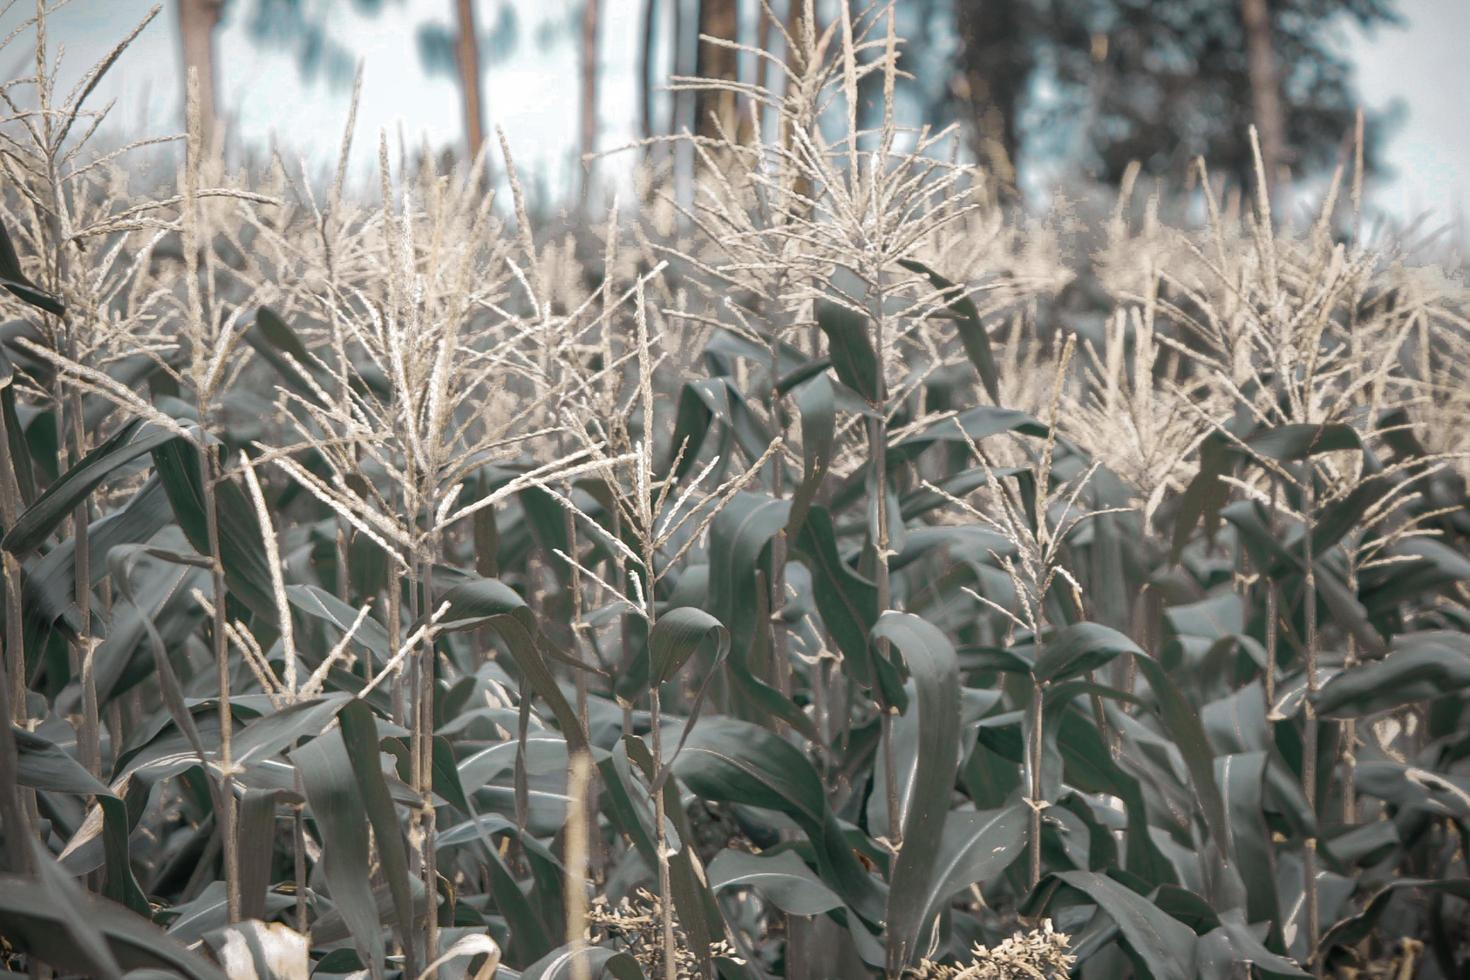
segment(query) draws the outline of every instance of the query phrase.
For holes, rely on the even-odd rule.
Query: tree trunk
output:
[[[760,4],[760,8],[756,13],[756,48],[770,54],[770,36],[776,26],[772,24],[773,12],[764,4]],[[762,57],[756,57],[756,85],[757,91],[765,91],[770,78],[770,63]]]
[[[688,21],[687,0],[671,0],[672,14],[672,59],[673,75],[686,76],[694,74],[689,62],[685,35]],[[688,92],[673,92],[669,99],[668,122],[665,131],[671,135],[681,134],[688,125]]]
[[[1242,0],[1242,19],[1245,30],[1253,114],[1260,141],[1262,160],[1268,187],[1274,187],[1283,177],[1283,169],[1286,164],[1285,123],[1273,44],[1271,19],[1266,0]]]
[[[653,106],[653,81],[652,74],[653,52],[656,41],[658,10],[657,0],[645,0],[644,5],[639,70],[639,87],[641,134],[646,141],[654,136]]]
[[[1035,63],[1025,36],[1024,13],[1014,0],[956,0],[956,30],[961,43],[959,98],[970,107],[972,148],[978,161],[987,163],[999,179],[1014,184],[1019,149],[1018,110]]]
[[[196,69],[198,77],[198,91],[203,139],[206,147],[212,146],[215,138],[217,112],[216,85],[214,66],[214,32],[221,15],[222,0],[177,0],[177,12],[182,51],[183,67],[181,74],[186,86],[189,68]]]
[[[466,143],[470,159],[478,159],[484,141],[484,118],[481,93],[480,55],[475,23],[473,0],[456,0],[457,26],[456,58],[459,74]]]
[[[721,128],[733,138],[736,127],[736,100],[734,91],[700,91],[695,97],[695,134],[702,137],[717,138]],[[738,37],[739,13],[737,0],[699,0],[698,31],[700,35],[734,42]],[[734,82],[738,77],[738,53],[727,47],[701,40],[698,45],[695,72],[702,79]]]
[[[580,138],[583,163],[581,197],[585,202],[590,191],[595,173],[595,165],[590,155],[596,153],[598,132],[598,117],[597,96],[599,21],[601,4],[600,0],[584,0],[580,57],[581,61]]]

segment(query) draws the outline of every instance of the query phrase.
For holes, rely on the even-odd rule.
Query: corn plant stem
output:
[[[18,782],[18,752],[10,724],[24,725],[27,721],[25,656],[21,566],[17,557],[8,550],[0,554],[5,584],[5,611],[4,664],[0,666],[0,705],[4,706],[4,717],[0,721],[0,817],[6,828],[5,840],[12,871],[22,873],[30,869],[29,848],[23,843],[33,837],[37,817],[34,791],[20,789]],[[10,454],[9,435],[3,412],[0,412],[0,463],[0,517],[8,528],[14,524],[22,504]]]
[[[1342,823],[1349,828],[1358,822],[1358,794],[1357,785],[1358,763],[1358,719],[1348,718],[1342,721],[1342,735],[1338,745],[1338,754],[1342,767]],[[1352,548],[1344,548],[1347,553],[1347,573],[1344,578],[1349,595],[1358,595],[1358,562]],[[1351,670],[1358,665],[1358,639],[1350,633],[1347,638],[1347,647],[1343,657],[1343,670]]]
[[[350,584],[350,571],[347,532],[342,519],[338,517],[334,543],[337,568],[336,583],[336,596],[345,603],[350,602],[351,589]],[[368,675],[371,676],[371,662],[368,661]]]
[[[1159,617],[1157,591],[1152,582],[1145,582],[1140,590],[1133,612],[1135,633],[1142,648],[1150,655],[1154,655],[1158,634],[1157,624]],[[1132,695],[1136,689],[1138,671],[1136,657],[1121,657],[1121,690]],[[1122,752],[1121,731],[1114,731],[1115,739],[1112,747],[1115,757]],[[1126,702],[1119,707],[1126,714],[1130,706]]]
[[[71,671],[81,690],[83,706],[78,745],[82,764],[94,777],[100,775],[100,744],[95,678],[92,671],[90,633],[90,565],[87,504],[85,498],[73,509],[74,575],[75,598],[80,615],[76,639],[71,645]],[[62,296],[71,271],[64,219],[68,211],[60,168],[60,147],[53,137],[55,118],[50,110],[52,90],[40,67],[45,53],[38,47],[39,94],[41,104],[46,184],[50,192],[50,207],[44,216],[53,292]],[[59,376],[54,397],[59,434],[69,456],[65,463],[72,466],[84,457],[86,443],[80,393],[73,391],[62,396]],[[78,361],[75,324],[69,312],[53,318],[61,341],[58,352]],[[44,20],[44,9],[38,7],[38,15]]]
[[[423,658],[415,656],[406,661],[409,672],[409,759],[409,782],[416,790],[422,786],[423,762],[423,735],[419,727],[423,720],[423,697],[418,690],[423,681]],[[421,606],[419,600],[419,563],[415,560],[409,560],[409,623],[417,623]]]
[[[1242,547],[1237,549],[1238,570],[1236,575],[1235,590],[1240,597],[1243,609],[1249,610],[1253,608],[1253,600],[1256,593],[1255,583],[1252,578],[1254,571],[1254,567],[1247,549]],[[1270,710],[1270,700],[1268,696],[1265,700],[1268,715]],[[1265,582],[1265,573],[1263,568],[1260,573],[1261,582]]]
[[[588,664],[585,647],[583,626],[581,621],[583,613],[582,581],[580,564],[574,560],[569,569],[568,585],[572,607],[570,628],[574,655],[579,663]],[[589,689],[585,670],[573,670],[577,716],[585,736],[589,726],[588,705]],[[579,553],[575,520],[571,511],[563,509],[564,525],[570,556],[576,560]],[[571,499],[572,488],[569,483],[563,486],[563,495]]]
[[[100,774],[100,754],[94,682],[92,696],[88,697],[89,663],[90,604],[86,601],[90,594],[90,578],[83,579],[83,568],[88,562],[84,555],[89,555],[88,514],[85,499],[73,509],[71,517],[74,561],[73,587],[75,603],[79,611],[79,627],[75,637],[68,641],[68,665],[71,678],[77,685],[82,703],[80,721],[76,729],[79,760],[83,768],[95,777]],[[63,406],[70,408],[70,399],[56,398],[56,413],[63,440],[62,465],[68,469],[82,458],[75,441],[70,412],[64,411]],[[84,877],[85,885],[94,891],[101,891],[103,884],[102,872],[98,868]]]
[[[7,550],[2,556],[6,598],[5,663],[0,666],[0,705],[4,705],[5,717],[0,719],[0,822],[4,823],[7,867],[12,873],[24,873],[30,869],[28,842],[33,834],[31,822],[22,801],[18,780],[18,751],[10,725],[24,722],[24,650],[19,561]],[[6,527],[12,526],[19,510],[19,495],[14,480],[8,433],[4,413],[0,412],[0,512]]]
[[[577,816],[582,820],[584,854],[588,869],[595,876],[601,872],[605,857],[600,837],[591,832],[596,829],[595,804],[597,797],[597,770],[594,765],[587,771],[583,795],[575,804],[581,811]],[[568,585],[572,601],[571,631],[574,656],[580,664],[591,664],[583,621],[584,611],[583,586],[580,563],[574,562],[570,567]],[[590,738],[589,688],[586,670],[574,670],[577,718],[584,738]],[[563,510],[569,553],[575,559],[579,553],[576,524],[571,510]],[[567,482],[562,490],[567,499],[571,499],[572,487]],[[575,765],[575,760],[569,760],[569,765]]]
[[[231,680],[227,632],[226,588],[224,568],[221,552],[216,491],[216,482],[222,478],[218,446],[206,442],[202,451],[203,463],[202,488],[208,546],[210,551],[213,602],[212,637],[217,673],[220,726],[220,799],[222,804],[218,824],[225,867],[228,922],[233,923],[239,921],[241,904],[239,854],[236,832],[236,804],[233,785]]]
[[[883,758],[886,811],[888,826],[888,839],[895,849],[901,844],[902,826],[902,819],[896,775],[897,771],[897,763],[892,733],[893,711],[884,707],[879,715],[880,727],[880,744]]]
[[[886,455],[887,435],[885,354],[887,344],[885,310],[885,274],[880,267],[870,277],[869,316],[873,323],[874,349],[876,356],[875,388],[870,403],[872,414],[868,420],[869,463],[876,515],[876,540],[874,544],[874,576],[879,616],[891,607],[891,587],[889,563],[890,542],[887,506],[887,478]],[[889,838],[895,849],[902,844],[901,812],[896,781],[890,766],[886,786]],[[880,732],[885,760],[893,759],[892,733],[888,718],[888,704],[879,706],[884,714]],[[880,639],[877,645],[878,657],[889,658],[888,641]]]
[[[412,811],[410,837],[416,841],[413,851],[413,872],[419,876],[425,887],[427,909],[424,930],[426,955],[431,955],[435,947],[430,941],[430,933],[437,930],[437,884],[430,876],[429,838],[426,828],[425,811],[430,808],[421,802],[425,797],[426,768],[423,763],[424,756],[425,726],[423,690],[425,667],[422,651],[409,658],[408,715],[410,734],[410,784],[420,797],[420,806]],[[408,571],[409,619],[417,623],[425,606],[420,594],[422,568],[417,556],[410,556]]]
[[[1121,741],[1120,735],[1114,732],[1107,715],[1104,698],[1095,690],[1090,693],[1089,698],[1099,735],[1104,745],[1108,746],[1116,759],[1118,753],[1115,747],[1119,745]],[[1097,671],[1089,671],[1085,677],[1089,684],[1098,684]]]
[[[3,554],[6,595],[6,614],[5,645],[7,654],[5,668],[8,675],[8,696],[5,704],[8,720],[16,724],[23,724],[26,720],[26,665],[25,660],[23,610],[21,594],[22,573],[20,561],[8,551]]]
[[[827,682],[824,657],[815,661],[809,668],[812,707],[813,711],[813,725],[819,737],[817,745],[816,761],[825,782],[830,770],[830,752],[828,747],[830,743],[828,699],[826,690]]]
[[[518,682],[518,708],[516,742],[517,747],[514,763],[515,809],[517,827],[523,832],[528,825],[530,808],[528,760],[531,708],[535,695],[523,677]],[[545,621],[544,598],[541,557],[543,552],[539,544],[527,553],[524,577],[527,602],[530,608],[532,621],[538,624]],[[520,849],[521,860],[526,860],[524,848]],[[515,841],[512,846],[520,845],[521,841]]]
[[[671,878],[665,822],[666,818],[665,796],[661,789],[654,795],[656,833],[657,867],[659,882],[660,916],[665,980],[677,980],[676,962],[677,958],[673,919]],[[663,752],[661,728],[660,693],[655,683],[650,689],[650,727],[655,776],[659,773],[663,764]]]
[[[126,730],[123,726],[122,717],[122,703],[116,699],[110,699],[106,715],[106,727],[109,734],[112,761],[116,759],[120,746],[124,744]],[[113,605],[112,580],[104,575],[99,582],[99,600],[104,622],[111,623]]]
[[[620,659],[619,672],[626,672],[631,668],[633,655],[632,632],[632,624],[627,614],[619,618]],[[626,560],[610,552],[608,559],[612,566],[612,573],[620,595],[626,597],[629,593],[629,584]],[[612,511],[612,535],[620,541],[623,533],[623,520],[621,510],[615,507]]]
[[[416,791],[421,787],[421,749],[420,710],[422,702],[419,691],[422,664],[419,656],[411,656],[405,661],[408,675],[406,713],[406,724],[410,731],[409,782]],[[421,608],[419,590],[418,563],[410,558],[408,565],[408,616],[411,625],[418,622]],[[415,849],[417,863],[415,872],[422,873],[421,852]],[[412,818],[416,828],[419,817],[416,811]]]
[[[1279,589],[1277,583],[1264,568],[1263,574],[1266,578],[1266,611],[1264,644],[1265,652],[1265,662],[1263,684],[1268,715],[1274,705],[1278,649]],[[1268,512],[1268,529],[1274,538],[1278,511],[1279,481],[1273,476],[1271,480],[1270,504]]]
[[[293,873],[296,930],[304,934],[308,933],[307,888],[307,870],[306,839],[303,806],[292,806]],[[304,789],[299,771],[294,773],[295,789],[298,795],[304,798]]]
[[[386,588],[386,628],[389,638],[389,652],[395,651],[399,648],[401,641],[402,598],[401,585],[395,577],[390,574]],[[400,683],[392,683],[392,706],[394,722],[401,727],[406,727],[407,714],[404,698],[404,686]],[[373,676],[370,671],[364,674],[365,679]]]
[[[31,826],[21,802],[18,779],[19,762],[17,746],[8,716],[0,725],[0,819],[5,829],[6,869],[13,873],[21,874],[30,870],[27,845],[32,835]],[[11,701],[10,680],[7,672],[0,670],[0,697],[7,706]]]
[[[1032,696],[1027,708],[1029,729],[1027,759],[1029,783],[1028,820],[1029,886],[1034,889],[1039,883],[1042,875],[1042,801],[1043,791],[1041,770],[1042,766],[1045,685],[1038,681],[1033,684]],[[1041,643],[1038,636],[1036,653],[1039,660],[1041,652]]]
[[[67,402],[58,392],[53,399],[54,408],[60,433],[61,443],[58,454],[60,472],[66,472],[81,458],[74,453]],[[83,658],[81,638],[68,641],[68,669],[70,677],[80,685]],[[87,533],[73,528],[73,540],[84,542]],[[78,522],[78,514],[82,508],[75,508],[70,516],[69,523],[75,526]],[[82,748],[80,752],[85,767],[86,750]],[[79,730],[78,735],[79,746],[84,736]],[[74,597],[80,606],[80,594]],[[74,574],[73,581],[74,590],[76,579]],[[63,523],[63,532],[67,525]]]
[[[564,857],[565,870],[564,905],[567,944],[578,954],[586,950],[587,930],[587,881],[591,817],[595,814],[589,803],[593,767],[590,755],[580,749],[570,757],[568,795],[571,800],[565,834]],[[571,980],[592,980],[589,959],[583,955],[575,955],[571,963]]]
[[[304,803],[291,806],[294,907],[296,930],[305,935],[308,931],[308,918],[306,898],[307,875],[306,862],[306,845],[304,815]],[[299,767],[292,765],[293,789],[298,799],[305,800],[304,781]],[[291,754],[301,744],[299,738],[292,741]],[[297,693],[293,691],[291,695],[294,701]]]
[[[837,678],[835,686],[840,694],[841,710],[837,716],[838,730],[833,736],[834,748],[833,753],[834,757],[839,757],[850,750],[852,741],[853,705],[857,697],[856,684],[849,671],[835,670]]]
[[[655,810],[655,841],[659,890],[661,929],[665,980],[677,980],[676,947],[673,917],[673,900],[667,838],[665,795],[661,788],[653,793]],[[656,624],[655,586],[654,573],[656,553],[652,536],[651,532],[644,535],[642,560],[644,585],[645,616],[650,637]],[[664,763],[661,727],[661,708],[659,684],[654,680],[649,691],[651,748],[653,761],[651,785],[659,780]]]
[[[772,670],[774,685],[783,696],[791,695],[792,673],[789,658],[788,637],[782,613],[785,588],[784,566],[787,558],[787,546],[785,529],[777,531],[771,542],[772,570],[770,588],[769,624],[771,644]],[[784,722],[777,725],[778,733],[785,729]]]
[[[1344,720],[1339,746],[1340,760],[1343,769],[1342,788],[1342,818],[1344,825],[1350,827],[1358,822],[1355,785],[1356,769],[1357,721],[1352,718]],[[1346,639],[1344,670],[1352,670],[1359,662],[1356,638],[1350,634]],[[1358,586],[1357,569],[1353,556],[1349,552],[1346,580],[1346,587],[1350,595],[1356,595]]]
[[[659,865],[659,917],[663,943],[663,966],[664,980],[678,980],[678,958],[673,930],[673,886],[669,871],[669,834],[663,827],[667,812],[662,788],[653,793],[654,821],[654,847]],[[653,628],[657,621],[655,564],[656,554],[652,530],[649,526],[642,536],[642,591],[644,595],[644,618],[648,624],[648,635],[653,636]],[[650,785],[656,786],[663,772],[663,717],[660,710],[659,683],[656,678],[648,687],[648,727],[653,745],[653,774]]]
[[[1308,462],[1303,495],[1305,577],[1303,585],[1307,698],[1303,701],[1303,788],[1310,813],[1315,820],[1317,816],[1317,757],[1319,730],[1313,699],[1318,689],[1318,654],[1317,594],[1315,580],[1315,563],[1311,538],[1314,503],[1314,469]],[[1313,836],[1304,842],[1304,882],[1308,949],[1314,949],[1320,933],[1320,914],[1317,881],[1317,840]]]
[[[769,614],[773,679],[777,690],[783,695],[789,697],[791,690],[791,673],[788,655],[788,638],[783,616],[785,593],[785,569],[788,551],[786,532],[783,528],[778,530],[771,543],[771,568]],[[780,330],[770,340],[770,371],[769,412],[773,427],[778,437],[784,439],[786,435],[782,399],[778,386],[779,370]],[[771,459],[771,495],[776,501],[784,498],[785,459],[777,452]],[[770,32],[769,18],[762,11],[760,22],[764,30]],[[784,726],[778,723],[778,734]]]
[[[89,510],[87,498],[83,498],[73,511],[74,573],[74,594],[78,612],[77,641],[80,671],[79,681],[83,706],[79,746],[82,764],[93,776],[101,777],[100,720],[95,674],[95,647],[91,635],[91,570],[89,532]],[[86,447],[81,396],[74,390],[68,397],[71,451],[74,462],[84,458]]]
[[[24,630],[21,588],[22,579],[20,562],[14,553],[3,551],[6,603],[5,642],[9,693],[4,702],[8,720],[19,725],[25,721],[25,701],[26,679],[24,645]],[[14,462],[10,450],[10,435],[4,413],[0,411],[0,481],[0,518],[7,529],[13,526],[23,508],[23,503],[15,476]]]
[[[436,814],[433,803],[432,767],[435,689],[435,647],[433,634],[429,632],[424,639],[419,670],[420,689],[415,728],[419,739],[418,784],[422,802],[424,869],[424,877],[428,906],[425,934],[425,955],[430,961],[438,955],[437,869]],[[433,563],[438,551],[438,536],[434,535],[422,560],[420,577],[423,583],[424,598],[423,607],[426,612],[433,610]],[[429,980],[437,975],[437,968],[429,968],[427,975]]]

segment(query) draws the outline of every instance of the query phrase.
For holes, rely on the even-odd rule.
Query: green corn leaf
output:
[[[600,947],[567,945],[554,950],[530,966],[520,974],[522,980],[576,980],[578,976],[610,977],[614,980],[645,980],[645,975],[633,957],[628,953]]]
[[[1331,718],[1355,718],[1390,710],[1406,705],[1450,695],[1470,688],[1470,648],[1463,634],[1430,633],[1405,635],[1396,640],[1392,651],[1384,659],[1364,663],[1335,675],[1311,698],[1319,715]]]
[[[671,680],[700,648],[712,643],[715,650],[715,662],[721,661],[730,648],[729,633],[718,619],[702,610],[691,607],[682,607],[666,611],[660,615],[649,637],[651,660],[652,683],[661,685]]]
[[[869,336],[869,324],[867,318],[849,309],[830,303],[818,305],[817,324],[826,337],[829,357],[839,380],[871,405],[878,397],[880,367]]]
[[[245,332],[245,339],[257,353],[277,371],[291,391],[314,404],[322,404],[315,390],[316,379],[312,375],[314,362],[304,344],[289,325],[271,308],[263,306],[258,309],[254,324]]]
[[[935,289],[939,290],[949,309],[953,313],[962,344],[992,402],[1000,404],[998,372],[988,334],[980,318],[978,308],[962,287],[952,282],[921,262],[910,259],[901,259],[898,264],[907,270],[924,275]]]
[[[1219,525],[1220,514],[1228,495],[1228,488],[1222,479],[1238,462],[1265,459],[1284,463],[1298,461],[1326,452],[1363,450],[1362,439],[1351,425],[1292,423],[1255,430],[1238,439],[1232,439],[1220,432],[1213,432],[1203,440],[1199,448],[1200,470],[1185,490],[1174,526],[1172,561],[1177,563],[1190,536],[1203,519],[1207,535],[1213,538]],[[1323,540],[1340,531],[1340,515],[1336,515]],[[1367,506],[1367,501],[1357,500],[1352,506]]]
[[[843,654],[845,663],[855,680],[883,703],[903,709],[906,699],[894,665],[884,658],[875,656],[868,643],[868,635],[878,619],[876,586],[843,561],[838,551],[830,514],[824,507],[814,506],[794,543],[796,554],[811,571],[814,597],[824,625]]]
[[[1138,647],[1117,631],[1097,623],[1079,623],[1061,629],[1049,637],[1033,668],[1033,675],[1039,683],[1053,683],[1084,675],[1106,664],[1121,654],[1140,654]]]
[[[277,613],[261,529],[253,506],[235,479],[224,479],[215,486],[215,495],[221,560],[229,594],[266,622],[274,622]],[[154,465],[166,492],[176,520],[194,550],[203,555],[211,554],[204,507],[200,452],[193,446],[176,437],[153,447]]]
[[[920,922],[926,924],[943,911],[945,904],[973,884],[986,884],[998,878],[1014,860],[1023,853],[1027,823],[1027,809],[1024,804],[1017,803],[1007,807],[991,811],[951,810],[946,814],[942,833],[939,838],[938,853],[921,905]]]
[[[918,937],[928,910],[928,898],[935,888],[936,869],[958,760],[959,740],[959,684],[957,659],[951,643],[936,627],[911,614],[889,611],[882,613],[872,632],[872,641],[887,640],[903,658],[917,693],[908,710],[918,712],[918,741],[915,752],[905,754],[904,765],[912,768],[912,777],[897,782],[907,790],[899,800],[904,842],[892,870],[888,900],[888,970],[894,974],[909,965],[917,950]]]
[[[35,548],[99,486],[119,469],[162,445],[178,439],[176,434],[159,426],[134,419],[124,425],[90,452],[49,487],[32,506],[22,513],[0,542],[0,547],[15,554],[23,554]]]
[[[380,753],[376,723],[371,711],[364,702],[353,700],[344,706],[338,715],[342,743],[348,757],[362,803],[372,827],[381,869],[392,897],[399,938],[409,965],[416,964],[413,922],[414,910],[407,850],[396,810],[379,763]]]
[[[833,458],[835,435],[835,405],[832,384],[825,375],[818,375],[796,389],[794,395],[800,417],[804,469],[802,479],[793,495],[786,531],[789,539],[797,537]]]
[[[1155,980],[1195,980],[1197,940],[1193,931],[1144,897],[1105,875],[1083,871],[1054,872],[1053,877],[1085,894],[1117,924],[1124,943],[1143,964]]]
[[[226,980],[224,973],[209,960],[177,943],[151,922],[116,903],[85,894],[65,894],[29,878],[0,875],[0,932],[12,943],[58,969],[99,977],[119,976],[113,964],[125,970],[158,970],[190,980]],[[80,921],[87,923],[87,934],[101,936],[114,963],[101,958],[94,941],[75,941],[73,924]]]
[[[693,793],[710,800],[733,802],[783,812],[797,823],[814,846],[820,875],[855,912],[873,922],[883,920],[886,895],[858,862],[827,803],[821,781],[801,751],[762,727],[728,718],[714,718],[696,725],[673,768],[675,774]]]
[[[791,915],[808,916],[818,915],[843,906],[842,900],[792,851],[758,855],[728,849],[720,852],[711,862],[708,869],[710,888],[715,892],[734,887],[752,888],[777,907]]]
[[[1402,878],[1386,883],[1370,897],[1361,910],[1334,923],[1324,931],[1317,945],[1318,955],[1334,948],[1355,946],[1369,937],[1395,897],[1401,893],[1417,891],[1431,895],[1438,893],[1470,901],[1470,878],[1433,879],[1413,878]]]
[[[322,838],[324,875],[330,894],[349,931],[358,954],[369,967],[375,980],[384,976],[384,945],[376,899],[370,879],[369,822],[364,815],[364,802],[358,787],[358,774],[340,731],[331,731],[295,749],[290,757],[300,771],[310,811]]]
[[[59,317],[65,315],[65,307],[55,296],[37,287],[23,272],[18,254],[6,228],[0,222],[0,285],[19,299],[45,312]]]
[[[11,728],[16,741],[19,761],[16,777],[19,784],[30,788],[85,796],[92,795],[110,795],[110,790],[56,744],[28,730],[12,724]]]
[[[522,671],[534,692],[549,705],[573,751],[586,747],[586,739],[575,711],[561,689],[546,659],[546,645],[529,607],[514,590],[497,580],[473,577],[448,589],[439,599],[449,607],[439,625],[443,631],[464,631],[487,627],[494,629],[504,640],[518,668]]]

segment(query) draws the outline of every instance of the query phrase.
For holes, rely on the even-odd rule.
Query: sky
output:
[[[1400,104],[1404,118],[1387,143],[1385,157],[1392,174],[1370,188],[1370,203],[1400,223],[1431,213],[1437,223],[1460,224],[1470,206],[1470,63],[1464,52],[1470,37],[1470,0],[1398,0],[1403,25],[1376,28],[1369,34],[1350,26],[1341,31],[1341,41],[1356,66],[1359,93],[1370,110]],[[574,0],[476,0],[482,31],[493,25],[501,2],[514,3],[520,38],[509,54],[490,59],[483,82],[489,125],[504,127],[522,176],[552,199],[565,196],[576,184],[577,82]],[[387,0],[377,16],[362,16],[348,0],[304,0],[324,16],[333,36],[365,62],[353,168],[364,176],[375,158],[379,132],[437,146],[457,143],[461,137],[459,93],[451,77],[427,73],[419,58],[416,33],[425,22],[451,23],[453,0]],[[276,145],[318,171],[333,162],[347,114],[351,85],[302,78],[295,53],[282,45],[254,44],[243,20],[252,0],[229,0],[216,44],[221,104],[236,137],[246,145]],[[95,99],[116,99],[115,124],[131,133],[177,131],[181,114],[178,74],[180,58],[173,1],[166,0],[157,16],[122,57]],[[602,149],[631,141],[637,130],[636,62],[643,0],[604,0],[599,101]],[[63,79],[75,78],[147,15],[156,0],[71,0],[48,25],[52,43],[64,45]],[[13,78],[32,55],[23,41],[0,50],[0,68]],[[0,37],[25,15],[14,9],[0,21]]]
[[[1378,109],[1398,99],[1407,115],[1386,146],[1385,161],[1394,171],[1392,179],[1374,188],[1375,204],[1404,221],[1429,212],[1461,224],[1470,212],[1470,87],[1470,59],[1465,56],[1470,37],[1470,0],[1400,0],[1399,8],[1406,25],[1375,30],[1371,35],[1350,30],[1348,49],[1356,65],[1358,89],[1367,106]]]

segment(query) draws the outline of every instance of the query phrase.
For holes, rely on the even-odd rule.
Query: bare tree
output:
[[[697,50],[695,73],[699,78],[735,81],[738,77],[738,59],[736,50],[725,45],[702,40],[706,37],[732,42],[738,40],[739,20],[738,0],[699,0],[698,31],[701,38]],[[717,118],[728,134],[734,132],[736,104],[734,92],[730,90],[702,90],[696,93],[694,132],[700,136],[718,138]]]
[[[774,26],[779,17],[768,3],[762,3],[757,13],[757,25],[756,46],[759,51],[771,52]],[[766,88],[768,82],[770,63],[764,58],[757,58],[755,67],[757,88],[762,89]]]
[[[1259,134],[1262,157],[1266,178],[1273,186],[1282,179],[1283,169],[1287,162],[1287,149],[1285,143],[1285,122],[1272,35],[1271,19],[1266,0],[1242,0],[1242,17],[1247,43],[1248,69],[1254,121]]]
[[[217,106],[214,63],[214,32],[220,20],[223,0],[177,0],[177,12],[183,59],[181,75],[186,85],[190,69],[196,69],[198,77],[198,96],[204,143],[208,146],[215,137]]]
[[[463,111],[465,136],[469,156],[473,159],[478,157],[484,141],[484,115],[481,97],[481,81],[479,43],[476,32],[473,0],[456,0],[456,19],[457,35],[455,49]]]
[[[592,185],[595,172],[592,155],[596,152],[598,132],[598,113],[597,98],[599,25],[601,5],[600,0],[584,0],[580,54],[581,63],[580,138],[583,159],[582,196],[585,201]]]
[[[957,0],[955,7],[957,34],[961,43],[959,76],[956,80],[961,102],[966,103],[972,116],[971,139],[976,159],[987,164],[995,175],[1007,182],[1013,182],[1019,146],[1018,112],[1035,63],[1026,35],[1027,7],[1012,0]]]
[[[652,66],[658,15],[658,7],[657,0],[644,0],[644,4],[639,69],[639,89],[641,124],[641,132],[644,139],[651,139],[654,134],[652,91]]]

